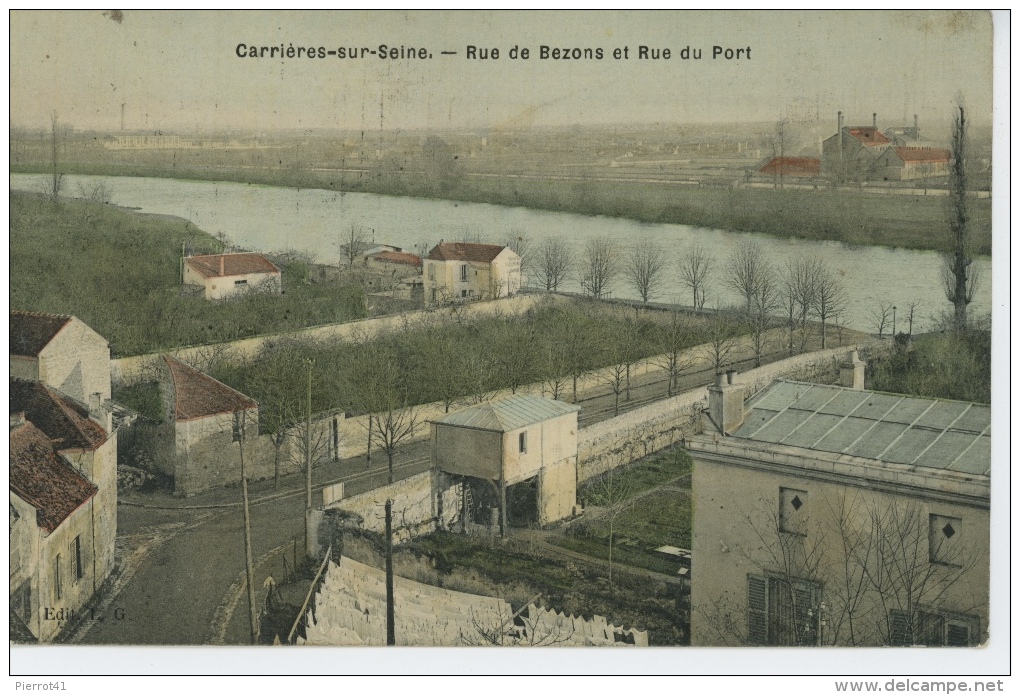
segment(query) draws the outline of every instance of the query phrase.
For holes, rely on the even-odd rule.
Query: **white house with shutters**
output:
[[[990,407],[979,404],[868,391],[840,386],[778,380],[745,402],[740,383],[711,386],[705,432],[688,442],[693,468],[692,645],[964,646],[982,644],[989,632]]]

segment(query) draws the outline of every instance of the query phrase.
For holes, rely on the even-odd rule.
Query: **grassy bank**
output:
[[[109,340],[114,356],[138,354],[187,345],[209,343],[359,318],[364,315],[364,297],[360,288],[310,284],[300,279],[307,277],[307,270],[299,260],[282,267],[285,295],[251,294],[235,300],[214,302],[181,293],[180,270],[182,244],[196,253],[219,252],[221,242],[182,219],[140,214],[112,206],[72,199],[54,201],[41,195],[10,193],[10,306],[17,309],[75,315]]]
[[[554,211],[627,218],[645,222],[683,224],[782,237],[941,251],[947,244],[948,198],[871,194],[842,191],[811,191],[683,186],[656,183],[607,181],[593,177],[575,181],[476,177],[461,173],[441,180],[411,173],[396,173],[382,168],[372,172],[310,171],[303,169],[165,167],[122,164],[67,164],[66,173],[158,177],[241,182],[264,185],[361,192],[488,203]],[[976,253],[991,255],[991,199],[973,199],[969,206]],[[46,173],[44,165],[21,165],[11,170],[26,173]]]

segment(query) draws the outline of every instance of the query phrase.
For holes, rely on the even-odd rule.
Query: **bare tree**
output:
[[[720,371],[736,348],[736,339],[737,333],[732,321],[718,314],[708,321],[707,340],[701,350],[705,358],[709,360],[716,372]]]
[[[892,306],[889,302],[880,301],[871,313],[871,318],[872,324],[880,338],[883,336],[884,332],[891,322],[892,312]]]
[[[714,264],[713,259],[702,246],[696,245],[682,257],[680,264],[680,274],[684,283],[692,292],[693,307],[699,311],[703,309],[706,301],[707,281]]]
[[[689,316],[673,310],[670,317],[670,322],[663,332],[660,344],[660,355],[657,359],[659,366],[667,372],[667,396],[672,397],[676,389],[680,374],[694,363],[694,359],[689,350],[692,338],[691,323]]]
[[[80,183],[77,185],[79,196],[84,202],[83,208],[84,226],[87,230],[90,226],[99,207],[109,203],[111,198],[112,192],[110,187],[102,179],[94,181]]]
[[[776,323],[774,314],[781,307],[781,293],[779,280],[771,267],[767,264],[763,264],[757,286],[753,296],[749,321],[751,332],[751,341],[754,352],[756,367],[760,367],[763,355],[769,339],[769,333]]]
[[[818,260],[812,308],[821,325],[821,348],[826,349],[826,321],[844,311],[846,307],[846,297],[844,285],[836,273],[827,264]]]
[[[790,261],[785,268],[782,281],[783,305],[788,314],[789,340],[789,352],[793,352],[795,331],[799,331],[801,338],[800,350],[805,348],[807,336],[807,319],[815,304],[820,260],[813,258],[802,258],[798,257]]]
[[[348,267],[352,267],[354,262],[364,249],[368,237],[365,229],[352,221],[343,233],[337,235],[334,241],[334,246],[340,255],[341,263],[346,260]]]
[[[751,312],[754,293],[756,292],[764,270],[761,247],[755,242],[747,241],[742,244],[734,255],[727,261],[725,271],[725,283],[745,300],[745,308],[747,312]]]
[[[527,233],[522,230],[513,228],[506,233],[503,239],[502,244],[518,254],[521,260],[521,277],[523,283],[527,275],[532,269],[532,243],[530,238]]]
[[[967,309],[973,298],[979,279],[977,268],[973,266],[973,252],[966,198],[967,194],[966,153],[967,122],[962,104],[958,104],[953,124],[952,137],[952,159],[950,167],[950,198],[951,208],[949,250],[943,255],[942,278],[947,299],[954,305],[954,330],[961,331],[967,329]]]
[[[579,273],[580,284],[585,294],[597,299],[603,298],[610,289],[619,271],[619,254],[616,242],[607,237],[597,237],[586,242]]]
[[[613,578],[613,556],[614,534],[617,521],[621,514],[629,508],[635,490],[631,479],[625,476],[616,476],[612,467],[608,472],[598,478],[589,485],[585,493],[586,501],[590,504],[602,508],[602,515],[606,520],[608,528],[608,572],[609,592],[611,597],[614,591]]]
[[[626,258],[625,271],[628,279],[641,298],[643,303],[647,303],[657,292],[662,280],[662,272],[664,268],[663,256],[661,247],[653,241],[643,240],[635,244]]]
[[[56,111],[51,112],[51,156],[52,184],[50,190],[50,194],[55,202],[61,192],[63,175],[59,170],[59,152],[58,129],[58,115]]]
[[[548,237],[542,241],[537,250],[536,257],[536,267],[535,271],[539,280],[544,286],[547,291],[557,291],[562,283],[566,281],[573,266],[573,260],[570,248],[563,240],[557,237]]]
[[[378,445],[387,455],[388,467],[388,483],[394,483],[394,455],[399,445],[405,441],[413,438],[419,424],[419,414],[415,408],[408,405],[406,400],[402,402],[393,401],[385,410],[370,416],[370,420],[374,417],[375,427],[369,431]]]

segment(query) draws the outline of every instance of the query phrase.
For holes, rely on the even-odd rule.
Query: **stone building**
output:
[[[507,246],[473,243],[440,243],[431,250],[424,260],[424,292],[426,305],[434,305],[452,301],[464,301],[490,299],[511,296],[520,290],[522,282],[520,256]]]
[[[875,166],[876,178],[887,180],[914,180],[935,177],[948,176],[950,163],[952,158],[950,151],[944,148],[930,147],[912,147],[897,146],[888,148],[878,159]]]
[[[488,402],[445,415],[431,424],[433,465],[444,473],[459,477],[464,487],[462,519],[466,522],[491,523],[495,515],[505,533],[509,526],[550,523],[572,516],[576,503],[578,405],[527,395],[515,395],[502,400]]]
[[[693,521],[692,644],[702,646],[742,645],[974,645],[983,641],[988,631],[989,601],[990,408],[984,405],[861,390],[863,363],[856,359],[844,387],[779,380],[744,402],[740,383],[720,383],[710,389],[705,432],[689,441],[693,470]]]
[[[240,295],[250,290],[279,294],[282,290],[281,270],[260,253],[231,253],[226,254],[203,255],[187,257],[184,262],[183,284],[200,287],[206,300],[213,300],[227,298]]]
[[[74,316],[57,315],[11,310],[10,315],[9,357],[10,375],[16,378],[41,382],[82,403],[87,403],[96,393],[104,403],[111,395],[109,341]]]
[[[10,383],[10,594],[12,622],[16,617],[38,641],[50,641],[91,601],[113,570],[117,521],[117,439],[110,414],[95,399],[92,411],[41,383],[12,379]]]

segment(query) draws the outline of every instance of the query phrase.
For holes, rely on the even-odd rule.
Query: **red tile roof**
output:
[[[220,277],[246,275],[257,273],[280,273],[279,268],[262,255],[255,253],[233,253],[227,254],[204,255],[187,257],[186,261],[194,270],[204,277]]]
[[[870,126],[849,127],[848,133],[866,146],[873,146],[887,144],[891,141],[875,127]]]
[[[77,509],[90,499],[98,492],[98,488],[78,473],[56,453],[47,435],[29,421],[10,431],[10,489],[37,510],[36,523],[48,533],[52,532]]]
[[[57,315],[11,310],[10,315],[10,354],[23,356],[36,357],[56,335],[72,318],[71,316]]]
[[[466,261],[490,263],[506,246],[488,244],[472,243],[440,243],[429,252],[427,259],[431,260],[452,261]]]
[[[176,396],[175,411],[175,419],[179,421],[195,419],[219,414],[235,412],[258,407],[256,401],[201,372],[169,356],[163,357],[170,370]]]
[[[417,267],[421,265],[422,261],[420,257],[414,254],[403,252],[383,251],[370,255],[370,258],[382,262],[392,263],[412,266]]]
[[[802,177],[816,177],[820,175],[820,160],[815,158],[793,157],[774,157],[759,170],[762,174]]]
[[[951,158],[951,154],[949,150],[943,148],[925,147],[896,147],[895,150],[898,157],[905,162],[948,163]]]
[[[46,435],[58,451],[78,450],[83,451],[93,451],[106,441],[107,435],[102,426],[89,418],[88,410],[83,406],[41,383],[10,378],[9,389],[10,412],[24,412],[27,420],[32,423]]]

